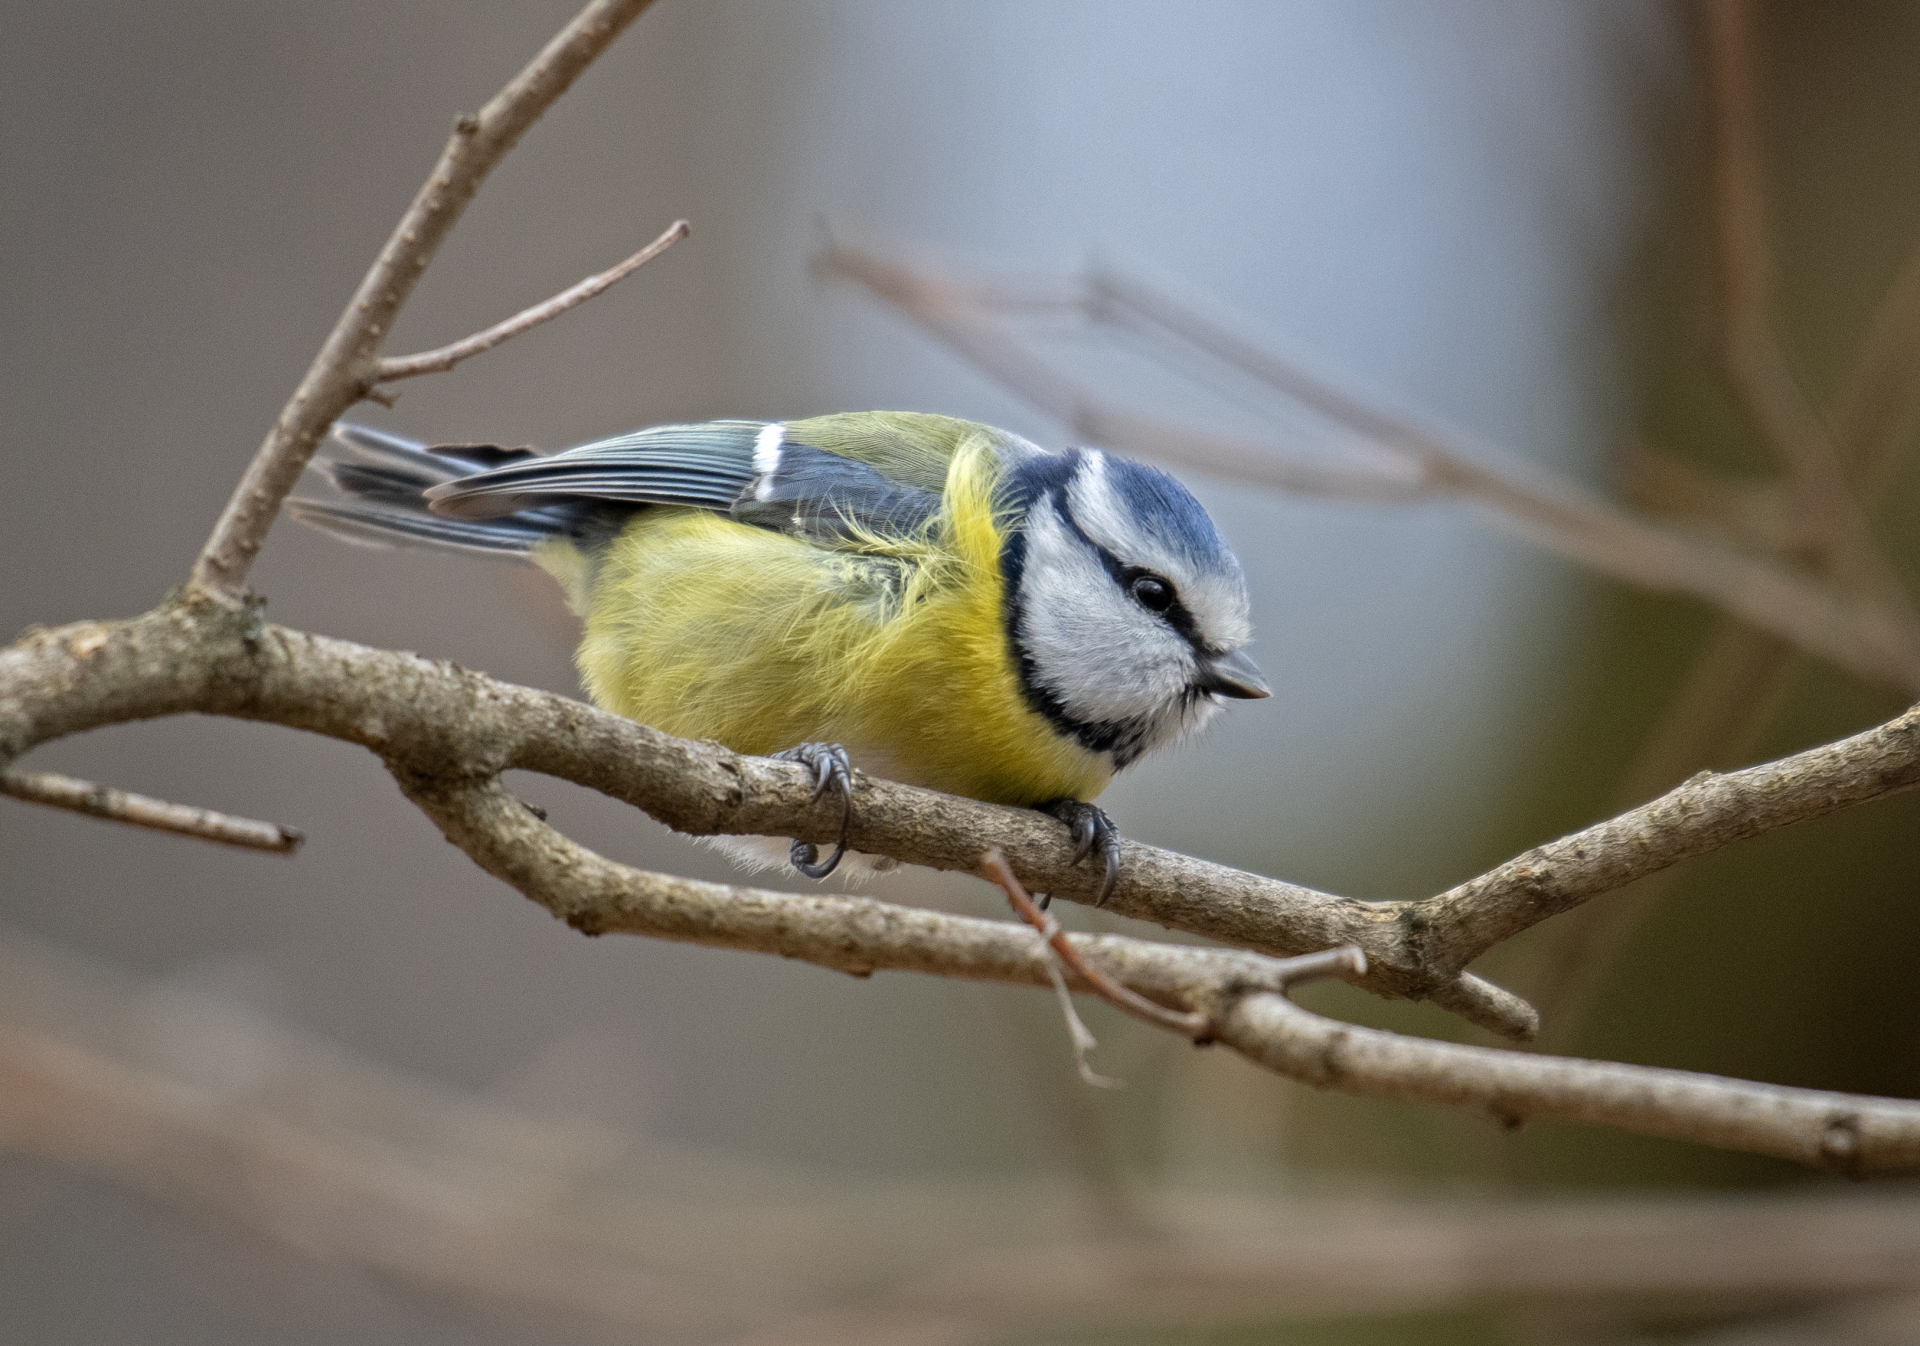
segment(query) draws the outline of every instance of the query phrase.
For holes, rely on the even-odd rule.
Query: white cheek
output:
[[[1040,508],[1029,521],[1028,552],[1022,585],[1021,639],[1038,680],[1075,720],[1113,722],[1161,714],[1179,701],[1194,669],[1187,642],[1122,594],[1097,558],[1068,533],[1049,509]]]

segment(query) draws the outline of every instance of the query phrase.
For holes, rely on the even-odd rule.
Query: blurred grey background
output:
[[[657,421],[891,407],[975,416],[1053,444],[1063,433],[862,296],[809,275],[826,232],[972,264],[1059,273],[1100,258],[1136,268],[1375,397],[1604,488],[1615,448],[1640,427],[1686,235],[1692,127],[1685,23],[1659,3],[1147,3],[661,0],[507,159],[446,246],[387,349],[398,354],[462,336],[613,262],[683,215],[693,238],[585,309],[356,416],[426,438],[562,445]],[[364,752],[262,726],[198,719],[122,728],[43,748],[33,764],[304,828],[311,840],[293,861],[213,849],[0,801],[0,923],[164,984],[205,988],[447,1085],[854,1179],[1060,1170],[1062,1110],[1090,1116],[1113,1181],[1484,1190],[1529,1171],[1524,1144],[1474,1120],[1321,1097],[1098,1016],[1103,1068],[1130,1078],[1125,1094],[1074,1097],[1063,1028],[1039,997],[888,975],[866,983],[769,959],[573,934],[446,847]],[[236,476],[460,114],[479,105],[567,18],[570,5],[328,1],[301,5],[6,4],[0,55],[0,448],[1,630],[144,610],[179,581]],[[1327,505],[1191,479],[1248,566],[1271,702],[1234,707],[1209,737],[1137,768],[1102,799],[1131,836],[1363,898],[1436,891],[1514,848],[1594,817],[1705,621],[1684,605],[1623,596],[1449,510]],[[535,1340],[351,1275],[286,1265],[46,1165],[0,1160],[0,1339],[43,1342]],[[279,623],[432,655],[572,694],[571,621],[540,574],[456,559],[353,549],[282,523],[253,577]],[[525,782],[569,834],[630,864],[733,878],[714,854],[583,791]],[[1547,1143],[1583,1181],[1669,1180],[1693,1160],[1571,1131]],[[1796,47],[1834,72],[1871,46],[1892,82],[1915,53],[1911,7],[1882,5],[1884,31]],[[1244,428],[1252,411],[1113,367],[1113,386],[1155,409]],[[996,895],[971,881],[909,873],[874,886],[876,895],[997,915]],[[1678,1061],[1653,1030],[1616,1051],[1728,1072],[1781,1066],[1763,1050],[1716,1058],[1705,1026]],[[1441,1016],[1332,996],[1342,1011],[1446,1033]],[[1871,720],[1877,701],[1825,703],[1839,731]],[[1707,1166],[1721,1180],[1768,1180],[1772,1168]]]

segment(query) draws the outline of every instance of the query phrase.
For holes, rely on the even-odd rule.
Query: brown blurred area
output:
[[[297,859],[228,852],[0,800],[0,1019],[192,1087],[204,1151],[157,1151],[152,1174],[0,1151],[0,1339],[38,1342],[939,1340],[948,1289],[886,1295],[944,1268],[987,1299],[1054,1257],[1069,1309],[984,1319],[977,1340],[1253,1343],[1698,1340],[1835,1296],[1681,1277],[1646,1294],[1486,1272],[1528,1250],[1481,1237],[1509,1201],[1572,1201],[1515,1228],[1578,1264],[1583,1200],[1852,1200],[1843,1184],[1761,1159],[1568,1126],[1505,1131],[1483,1118],[1312,1092],[1090,1010],[1114,1094],[1081,1088],[1050,999],[929,979],[854,979],[752,956],[575,934],[470,866],[356,749],[263,726],[197,719],[124,727],[47,746],[33,765],[302,828]],[[661,0],[506,160],[441,254],[387,349],[424,349],[481,327],[623,257],[681,215],[695,235],[610,293],[534,334],[355,414],[423,437],[559,446],[654,421],[903,405],[992,419],[1052,443],[1061,431],[895,324],[806,277],[824,227],[860,227],[1007,265],[1060,267],[1104,246],[1180,277],[1394,401],[1461,422],[1505,448],[1617,486],[1636,443],[1741,475],[1772,468],[1719,372],[1691,6],[1605,5],[1579,15],[1539,0],[1316,6],[761,4]],[[225,495],[460,113],[487,97],[568,17],[569,4],[243,4],[0,6],[1,630],[142,611],[182,578]],[[1196,482],[1249,564],[1280,696],[1114,792],[1130,834],[1358,897],[1430,892],[1613,809],[1720,621],[1697,605],[1573,572],[1455,518],[1289,501]],[[1752,842],[1688,867],[1550,1025],[1556,1049],[1801,1085],[1920,1095],[1919,923],[1909,796]],[[1886,285],[1920,239],[1920,4],[1759,5],[1763,129],[1785,346],[1817,402],[1831,396]],[[276,622],[440,657],[571,695],[571,622],[544,576],[500,565],[356,549],[282,523],[253,576]],[[1733,760],[1761,760],[1879,722],[1899,703],[1828,668],[1790,660]],[[628,863],[733,879],[720,857],[584,790],[518,781],[570,836]],[[1272,1261],[1100,1313],[1099,1266],[1139,1242],[1240,1238]],[[1887,1262],[1846,1294],[1920,1285],[1907,1189],[1884,1183]],[[1332,988],[1307,1000],[1366,1023],[1461,1037],[1441,1014]],[[1904,469],[1877,517],[1878,537],[1912,580],[1920,491]],[[365,1253],[383,1228],[423,1240],[457,1226],[472,1265],[424,1275],[403,1250]],[[911,873],[878,895],[998,915],[979,884]],[[1487,959],[1487,974],[1539,995],[1551,925]],[[579,1268],[633,1284],[629,1317],[562,1311]],[[1912,1340],[1839,1295],[1805,1340]],[[249,1150],[269,1117],[340,1148]],[[1782,1250],[1820,1245],[1788,1212],[1752,1216]],[[499,1226],[556,1254],[551,1277],[487,1238]],[[361,1192],[334,1224],[274,1205]],[[1393,1276],[1425,1255],[1448,1265],[1414,1291]],[[344,1153],[367,1186],[323,1179]]]

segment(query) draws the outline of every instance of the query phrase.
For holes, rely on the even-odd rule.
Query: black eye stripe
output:
[[[1097,556],[1118,587],[1135,602],[1132,586],[1137,580],[1150,577],[1163,583],[1172,597],[1171,603],[1163,610],[1148,609],[1179,633],[1198,651],[1204,652],[1205,646],[1199,635],[1197,623],[1192,613],[1179,598],[1177,586],[1155,572],[1124,563],[1086,533],[1072,514],[1066,498],[1066,484],[1062,483],[1048,492],[1045,498],[1057,517],[1070,532]]]

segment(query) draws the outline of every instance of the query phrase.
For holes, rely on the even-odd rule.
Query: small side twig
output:
[[[689,235],[690,224],[680,219],[648,245],[614,267],[591,276],[564,291],[501,322],[454,343],[436,349],[402,357],[381,358],[372,379],[377,384],[453,369],[459,362],[492,349],[521,334],[558,317],[569,310],[599,295]]]
[[[1707,0],[1702,9],[1713,145],[1711,164],[1713,212],[1722,277],[1724,361],[1729,375],[1751,415],[1791,475],[1807,529],[1823,551],[1860,528],[1839,455],[1787,366],[1772,314],[1772,261],[1766,217],[1751,30],[1746,0]]]
[[[234,816],[207,809],[177,804],[50,772],[0,772],[0,794],[108,820],[239,847],[284,854],[293,854],[305,839],[302,832],[276,824]]]
[[[249,571],[282,504],[334,420],[376,386],[380,345],[439,247],[485,179],[533,123],[624,30],[652,0],[592,0],[476,115],[462,117],[440,156],[241,477],[194,564],[188,586],[190,595],[233,611],[241,607]]]
[[[1038,932],[1056,957],[1101,999],[1137,1019],[1183,1035],[1198,1046],[1210,1042],[1213,1035],[1205,1013],[1172,1011],[1143,997],[1105,975],[1083,958],[1054,918],[1038,907],[1009,867],[1002,852],[993,847],[982,855],[980,865],[983,876],[1001,888],[1016,913]]]

